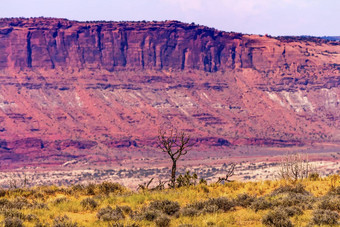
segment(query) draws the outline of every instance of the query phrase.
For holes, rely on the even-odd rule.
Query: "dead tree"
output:
[[[234,175],[234,173],[236,165],[235,163],[231,163],[227,170],[225,171],[227,172],[224,178],[219,177],[219,178],[216,183],[221,183],[223,181],[228,182],[232,182],[229,179],[230,177]]]
[[[279,178],[283,179],[288,180],[298,181],[300,179],[304,179],[308,177],[311,172],[315,172],[314,168],[311,166],[308,160],[308,156],[302,157],[304,156],[298,153],[297,153],[295,154],[287,154],[281,161],[278,173]]]
[[[148,182],[141,184],[138,185],[137,190],[137,191],[139,190],[146,191],[150,190],[148,191],[159,191],[165,189],[165,188],[164,184],[165,185],[167,181],[164,181],[164,182],[159,179],[159,184],[152,188],[149,188],[150,185],[154,179],[155,178],[151,178]]]
[[[159,147],[161,148],[162,152],[167,153],[170,157],[172,161],[172,165],[170,183],[170,187],[175,188],[176,186],[176,178],[177,162],[180,158],[182,156],[186,155],[192,145],[189,144],[190,138],[191,137],[187,135],[183,132],[178,133],[176,130],[174,133],[174,130],[170,130],[169,135],[167,136],[165,131],[161,130],[159,130],[158,137]]]
[[[149,185],[150,185],[154,178],[151,178],[148,182],[141,184],[138,185],[137,190],[137,191],[140,190],[144,190],[142,191],[147,190],[149,189]]]

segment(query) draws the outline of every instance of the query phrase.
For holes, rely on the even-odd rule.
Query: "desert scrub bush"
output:
[[[36,227],[50,227],[50,225],[45,223],[41,223],[40,221],[38,222],[33,226]]]
[[[60,198],[56,198],[53,202],[54,205],[57,205],[63,203],[69,202],[70,200],[65,197],[58,197]]]
[[[320,204],[318,206],[319,209],[327,210],[338,211],[340,212],[340,197],[338,196],[324,196],[321,200]]]
[[[320,179],[320,175],[316,172],[313,172],[308,175],[308,180],[312,181],[316,181]]]
[[[302,184],[299,183],[295,185],[287,185],[281,186],[273,191],[271,194],[272,196],[284,193],[293,193],[297,194],[310,195],[310,191],[309,193]]]
[[[53,221],[53,223],[52,227],[76,227],[79,225],[75,222],[72,222],[72,221],[68,216],[64,215],[65,216],[60,216],[56,217]]]
[[[262,220],[262,224],[272,227],[291,227],[293,226],[287,214],[287,213],[282,210],[278,209],[274,209],[276,210],[270,211],[265,215],[263,216]]]
[[[340,196],[340,186],[332,188],[328,191],[327,195],[328,194],[329,195]]]
[[[125,218],[125,216],[121,208],[117,207],[114,210],[112,207],[108,206],[105,208],[103,208],[98,211],[97,216],[98,219],[104,221],[117,221],[121,220]]]
[[[80,193],[84,192],[85,186],[80,184],[75,184],[77,185],[73,185],[69,191],[69,194],[75,195],[78,194],[82,194]]]
[[[2,189],[0,189],[0,197],[5,197],[6,195],[6,190]]]
[[[105,181],[98,185],[98,187],[99,193],[103,194],[108,195],[111,193],[118,194],[123,192],[126,191],[126,188],[121,185],[117,183],[114,183]]]
[[[14,209],[3,209],[1,212],[2,216],[3,214],[5,218],[12,218],[17,217],[15,218],[24,219],[22,220],[26,219],[26,215],[19,211]]]
[[[86,210],[92,210],[98,207],[98,204],[94,199],[90,198],[86,198],[82,200],[80,204],[81,204],[82,207]]]
[[[4,227],[23,227],[24,225],[23,226],[23,222],[20,218],[16,217],[6,217],[4,221]]]
[[[192,204],[190,204],[183,208],[180,212],[182,216],[196,216],[207,213],[224,212],[226,212],[234,208],[235,204],[233,201],[225,197],[220,197],[216,198],[212,198],[208,200],[196,202]]]
[[[313,212],[313,215],[311,223],[313,225],[337,225],[338,223],[339,215],[337,212],[329,210],[322,210],[318,209]]]
[[[123,212],[123,213],[128,215],[132,214],[133,211],[131,207],[127,205],[122,205],[124,206],[116,206],[119,207]]]
[[[198,178],[196,173],[190,174],[190,171],[187,171],[184,175],[180,174],[177,178],[176,181],[177,187],[187,187],[192,185],[196,185],[197,184],[197,180]]]
[[[147,210],[142,210],[142,212],[137,214],[133,215],[133,218],[137,220],[144,220],[142,219],[149,221],[155,221],[158,217],[162,215],[162,212],[158,210],[154,210],[146,209]]]
[[[84,191],[85,189],[85,194],[88,195],[95,195],[95,193],[96,185],[92,183],[88,183],[90,184],[86,185]]]
[[[159,227],[169,227],[170,225],[171,219],[166,215],[162,214],[162,215],[158,217],[155,221],[156,226]]]
[[[260,210],[265,210],[270,208],[273,207],[273,203],[269,201],[263,197],[259,197],[261,198],[255,199],[254,203],[253,201],[250,207],[252,208],[250,209],[252,209],[256,212]]]
[[[249,194],[244,193],[242,194],[237,195],[237,196],[234,200],[236,206],[240,206],[245,208],[250,207],[253,202],[255,201],[256,197],[254,196],[249,195]]]
[[[48,204],[42,203],[41,203],[34,201],[31,208],[34,209],[44,209],[48,210],[49,209],[47,205]]]
[[[18,197],[16,198],[12,201],[11,202],[10,204],[9,202],[10,208],[14,209],[18,209],[29,208],[33,205],[25,198],[23,197]]]
[[[303,214],[303,212],[301,208],[296,206],[291,206],[293,207],[280,207],[276,208],[279,209],[286,213],[288,217],[298,216]]]
[[[108,223],[108,225],[106,226],[111,227],[139,227],[139,225],[135,223],[130,224],[126,225],[123,224],[118,222],[114,222],[112,223]]]
[[[150,203],[148,209],[151,210],[158,210],[165,214],[169,215],[173,215],[179,211],[180,209],[180,204],[179,206],[178,202],[174,202],[167,200],[157,200]]]
[[[316,200],[313,196],[309,195],[292,193],[287,193],[289,194],[282,194],[272,198],[272,202],[274,206],[281,206],[285,207],[298,206],[303,208],[304,209],[312,209],[313,205],[314,204]]]

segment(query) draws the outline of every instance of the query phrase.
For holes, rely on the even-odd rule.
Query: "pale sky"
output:
[[[232,31],[250,34],[291,35],[338,36],[340,36],[340,0],[0,0],[0,17],[40,17],[38,16],[65,18],[72,20],[84,21],[89,20],[133,21],[144,20],[148,21],[157,20],[179,20],[179,21],[204,25],[225,31]]]

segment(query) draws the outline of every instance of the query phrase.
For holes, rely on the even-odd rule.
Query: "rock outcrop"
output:
[[[31,19],[0,19],[0,163],[8,168],[16,163],[32,163],[59,164],[71,159],[98,160],[119,160],[117,150],[141,152],[155,146],[158,127],[171,126],[190,133],[198,149],[244,145],[267,146],[301,146],[315,142],[338,142],[340,133],[340,42],[308,37],[273,37],[222,32],[211,28],[175,21],[153,22],[79,22],[59,19],[35,18]]]

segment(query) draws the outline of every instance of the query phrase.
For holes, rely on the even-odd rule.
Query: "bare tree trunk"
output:
[[[171,174],[171,187],[174,188],[176,187],[176,167],[177,169],[176,164],[176,160],[173,160],[173,162]]]

